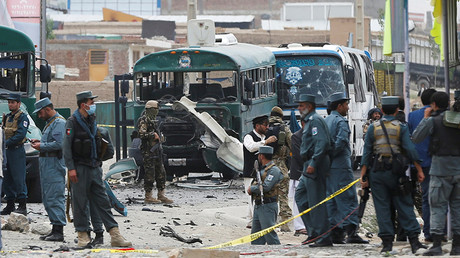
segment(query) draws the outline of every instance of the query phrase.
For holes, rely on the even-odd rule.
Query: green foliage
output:
[[[46,38],[49,39],[54,39],[55,37],[53,30],[54,21],[51,19],[47,18],[46,21],[47,22],[46,27]]]

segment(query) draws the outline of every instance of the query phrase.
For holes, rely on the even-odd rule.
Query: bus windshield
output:
[[[276,74],[279,103],[283,107],[298,107],[296,102],[301,94],[311,94],[316,96],[316,102],[317,106],[327,106],[327,102],[332,94],[338,92],[345,92],[344,75],[341,62],[338,58],[331,56],[314,56],[310,55],[306,56],[289,56],[276,56]]]
[[[193,101],[204,102],[220,102],[235,101],[237,98],[236,75],[238,74],[234,71],[208,71],[206,72],[160,72],[142,73],[142,77],[138,77],[137,81],[139,89],[139,100],[145,101],[151,99],[171,101],[178,100],[184,95]]]
[[[31,57],[30,53],[15,54],[7,53],[0,53],[0,92],[7,93],[13,91],[27,92],[27,87],[30,73],[28,64]]]

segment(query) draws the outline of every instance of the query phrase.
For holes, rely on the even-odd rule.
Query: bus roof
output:
[[[263,66],[271,65],[275,65],[275,58],[271,51],[265,48],[254,45],[238,43],[233,45],[206,47],[192,47],[168,50],[150,54],[138,60],[133,68],[134,72],[185,72],[214,71],[230,70],[239,71],[243,71]]]
[[[35,46],[31,39],[27,35],[20,31],[4,26],[0,26],[0,52],[35,52]]]

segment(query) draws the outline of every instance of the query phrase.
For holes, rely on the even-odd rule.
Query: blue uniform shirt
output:
[[[417,143],[415,145],[417,150],[420,158],[422,159],[422,163],[420,165],[423,167],[430,167],[431,165],[431,156],[429,153],[430,138],[429,136],[422,141],[423,142]],[[426,108],[430,106],[428,105],[427,105],[418,110],[409,113],[408,119],[408,123],[410,134],[412,135],[417,127],[424,117],[424,113]]]
[[[11,147],[19,145],[23,140],[26,136],[29,125],[29,119],[28,119],[26,114],[22,113],[19,118],[18,121],[18,127],[16,133],[11,137],[4,142],[7,147]],[[15,116],[10,113],[5,116],[5,119],[8,119],[9,122],[13,121],[13,117]]]
[[[334,144],[332,159],[331,164],[331,168],[340,168],[347,169],[351,168],[351,150],[349,142],[351,132],[348,124],[348,120],[335,110],[325,119],[327,125]]]
[[[323,118],[314,111],[308,114],[305,118],[305,124],[302,137],[302,141],[300,151],[301,157],[308,162],[307,166],[315,167],[313,168],[317,169],[321,162],[323,158],[327,155],[330,150],[330,137],[329,132]]]
[[[40,147],[40,151],[43,152],[55,151],[62,150],[62,141],[65,133],[65,129],[66,120],[61,117],[59,113],[56,113],[56,115],[47,120],[46,123],[41,140]]]
[[[400,132],[400,136],[401,148],[405,150],[405,154],[411,161],[415,161],[420,163],[420,161],[417,150],[415,148],[415,144],[411,140],[408,127],[406,124],[401,123],[400,126],[401,127]],[[369,164],[371,158],[373,154],[373,145],[375,141],[374,134],[374,124],[371,124],[368,129],[365,139],[364,148],[362,159],[362,165],[370,166],[374,164]],[[386,120],[390,121],[395,119],[395,116],[385,115],[384,116],[381,121]]]

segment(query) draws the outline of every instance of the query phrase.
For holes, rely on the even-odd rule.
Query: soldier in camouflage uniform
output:
[[[139,134],[142,141],[141,148],[143,156],[145,173],[144,180],[145,199],[144,201],[146,204],[151,203],[165,203],[169,204],[174,202],[165,196],[166,173],[162,162],[161,141],[160,136],[161,134],[158,128],[156,117],[159,111],[159,106],[157,101],[150,100],[146,104],[144,114],[140,117],[138,122]],[[152,197],[153,182],[156,181],[156,186],[158,190],[158,199]]]
[[[287,165],[287,159],[289,156],[291,148],[291,140],[292,134],[289,128],[283,121],[283,113],[282,109],[277,106],[272,108],[269,120],[269,130],[267,133],[267,137],[270,137],[272,135],[276,136],[278,140],[273,143],[269,144],[269,146],[272,146],[274,150],[273,160],[275,164],[281,171],[284,177],[280,183],[279,188],[279,200],[280,210],[279,215],[282,221],[284,221],[288,219],[292,216],[292,212],[288,204],[289,178],[289,173]],[[281,226],[281,231],[285,232],[289,232],[291,231],[287,223]]]

